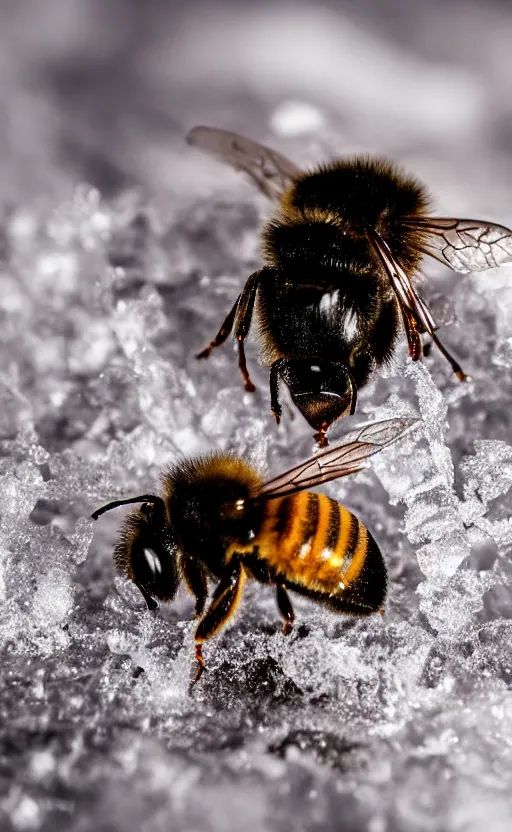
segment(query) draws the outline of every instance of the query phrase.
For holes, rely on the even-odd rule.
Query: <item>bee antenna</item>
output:
[[[163,504],[163,500],[159,497],[154,495],[142,495],[137,497],[121,500],[111,502],[98,509],[92,513],[91,517],[95,520],[101,515],[113,509],[123,505],[138,503],[143,503],[147,502],[155,504]]]

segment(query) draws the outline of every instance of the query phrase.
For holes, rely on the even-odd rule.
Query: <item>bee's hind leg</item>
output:
[[[278,584],[276,588],[276,599],[279,611],[284,619],[283,630],[283,634],[287,635],[291,632],[295,618],[294,610],[290,599],[285,587],[283,584]]]
[[[432,339],[438,348],[450,364],[454,373],[455,373],[458,379],[463,382],[467,381],[471,381],[471,377],[466,374],[458,363],[443,345],[434,333],[432,331],[431,335]]]
[[[413,361],[420,360],[424,354],[429,354],[431,347],[431,343],[435,343],[439,350],[450,364],[454,373],[460,381],[471,381],[470,377],[465,374],[462,368],[440,341],[433,330],[429,331],[432,342],[424,348],[421,341],[420,334],[425,333],[425,329],[413,316],[408,310],[401,306],[404,325],[408,341],[409,349],[409,354]]]
[[[420,329],[415,318],[409,312],[405,307],[401,306],[404,327],[407,337],[410,358],[414,361],[417,361],[421,359],[423,355],[423,347],[420,335]]]

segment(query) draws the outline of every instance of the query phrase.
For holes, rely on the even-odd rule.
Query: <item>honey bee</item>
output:
[[[258,296],[257,315],[262,362],[270,368],[271,408],[276,420],[280,421],[279,382],[284,381],[296,406],[311,426],[320,445],[326,444],[325,432],[338,419],[355,411],[358,389],[367,382],[374,369],[391,359],[402,322],[413,362],[423,358],[421,334],[427,333],[443,354],[461,382],[469,378],[436,336],[437,325],[414,284],[423,255],[428,255],[462,273],[489,269],[512,261],[512,230],[486,221],[430,216],[425,186],[384,159],[361,157],[338,159],[305,173],[278,153],[251,140],[221,129],[199,126],[188,132],[187,141],[248,175],[264,195],[277,201],[274,213],[262,232],[262,244],[265,266],[250,276],[215,338],[197,357],[206,358],[233,333],[238,343],[238,361],[247,392],[255,389],[247,370],[244,347]]]
[[[385,599],[387,584],[386,568],[377,543],[362,522],[334,499],[305,489],[360,471],[366,459],[402,437],[418,420],[392,419],[364,426],[355,437],[322,452],[271,480],[264,481],[255,469],[237,456],[218,454],[182,461],[163,474],[163,496],[148,494],[109,503],[91,514],[93,519],[118,506],[142,502],[141,507],[127,515],[113,553],[118,570],[138,586],[150,610],[158,606],[155,600],[172,601],[182,580],[195,598],[195,615],[199,620],[195,634],[198,679],[204,669],[203,644],[219,632],[235,612],[248,579],[275,586],[277,606],[284,620],[283,633],[290,633],[295,618],[288,589],[326,605],[331,611],[364,616],[380,610]],[[206,612],[209,579],[217,584]]]

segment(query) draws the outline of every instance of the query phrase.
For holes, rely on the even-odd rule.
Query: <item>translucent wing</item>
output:
[[[365,460],[403,436],[419,420],[403,418],[387,420],[371,424],[361,429],[355,438],[348,439],[338,446],[320,453],[281,475],[265,483],[260,495],[266,499],[279,497],[316,486],[322,483],[348,475],[361,469]]]
[[[236,170],[240,170],[246,173],[263,194],[271,199],[275,199],[292,184],[295,178],[301,173],[300,169],[279,153],[249,139],[226,130],[204,126],[197,126],[190,130],[186,138],[188,143],[210,153]]]
[[[437,327],[433,318],[425,303],[417,292],[406,272],[395,259],[388,245],[376,231],[368,232],[371,243],[387,275],[401,305],[418,323],[421,331],[426,332],[432,335]]]
[[[406,225],[430,235],[424,251],[447,265],[457,272],[466,273],[491,269],[512,261],[512,230],[503,226],[480,220],[449,218],[426,217],[407,220]]]

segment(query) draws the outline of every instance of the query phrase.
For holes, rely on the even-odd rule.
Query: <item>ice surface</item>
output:
[[[205,649],[209,670],[190,693],[193,649],[192,601],[182,590],[173,604],[149,614],[136,588],[115,574],[111,554],[123,510],[92,521],[89,513],[107,500],[158,488],[160,469],[180,457],[214,449],[232,449],[274,475],[312,452],[310,429],[286,407],[278,429],[269,413],[268,372],[257,366],[254,341],[247,348],[257,394],[244,394],[230,344],[202,364],[193,357],[215,332],[243,281],[259,265],[258,228],[267,206],[235,176],[186,149],[181,137],[195,121],[218,123],[264,139],[300,161],[347,149],[386,152],[428,180],[445,213],[481,214],[511,225],[508,151],[510,51],[503,34],[512,20],[504,8],[465,4],[464,19],[478,34],[478,49],[457,36],[461,14],[422,3],[411,18],[411,4],[363,2],[353,16],[338,3],[297,7],[292,23],[282,9],[220,5],[218,20],[206,16],[209,6],[172,12],[156,3],[140,17],[136,0],[108,13],[90,0],[48,1],[44,17],[33,0],[22,11],[2,9],[0,101],[10,105],[8,131],[0,135],[3,206],[0,222],[0,786],[0,829],[42,832],[239,832],[322,830],[359,832],[508,832],[512,825],[512,379],[512,268],[461,278],[431,263],[423,291],[442,327],[440,334],[473,379],[459,385],[435,349],[423,364],[412,365],[402,342],[390,366],[361,393],[356,423],[399,416],[421,418],[423,423],[356,477],[324,486],[369,525],[390,567],[386,615],[363,620],[339,618],[301,598],[294,599],[298,623],[293,636],[283,637],[271,589],[248,585],[239,617]]]

